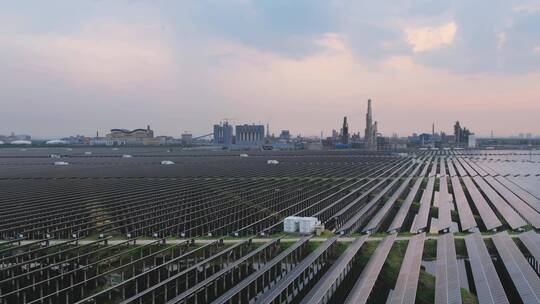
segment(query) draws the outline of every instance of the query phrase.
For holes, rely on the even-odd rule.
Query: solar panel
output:
[[[417,195],[419,189],[423,180],[423,179],[427,172],[429,162],[428,160],[425,164],[423,169],[413,186],[409,192],[405,200],[398,211],[389,227],[388,232],[392,232],[396,231],[401,228],[401,227],[414,200]]]
[[[474,176],[478,176],[478,173],[466,162],[464,158],[460,158],[457,160],[459,160],[463,168],[467,171],[468,175],[474,177]]]
[[[531,254],[537,261],[540,261],[540,235],[533,231],[529,231],[523,233],[519,235],[519,238],[527,248],[527,249]]]
[[[540,214],[534,209],[505,187],[500,183],[490,176],[485,178],[485,179],[505,200],[524,218],[537,229],[540,228]]]
[[[296,285],[299,292],[301,287],[306,287],[298,281],[305,283],[305,279],[302,277],[308,272],[308,275],[316,275],[320,270],[321,257],[328,252],[330,247],[336,243],[338,236],[334,236],[333,238],[329,239],[322,244],[314,251],[305,258],[300,264],[295,267],[284,277],[278,281],[269,290],[259,297],[257,297],[257,303],[264,304],[269,304],[279,300],[284,296],[288,296],[287,290],[292,286]],[[307,271],[311,269],[311,272]]]
[[[503,198],[488,185],[482,177],[476,176],[474,180],[482,191],[484,192],[490,201],[495,207],[499,213],[503,216],[504,219],[512,229],[517,229],[527,225],[526,221],[513,209],[505,202]]]
[[[345,301],[345,303],[358,304],[366,303],[372,291],[372,289],[384,264],[390,250],[396,238],[397,234],[392,234],[384,239],[370,258],[368,262],[357,281],[353,287]]]
[[[462,178],[465,185],[470,195],[475,206],[478,211],[487,230],[492,230],[503,225],[496,215],[478,189],[470,177],[466,176]]]
[[[462,230],[466,231],[477,226],[475,219],[464,192],[460,181],[459,177],[455,176],[451,178],[451,182],[455,200],[456,201],[457,209]]]
[[[389,304],[415,304],[416,293],[418,282],[423,251],[424,244],[426,237],[426,233],[421,233],[410,238],[404,258],[400,269],[395,288],[389,300]]]
[[[447,158],[447,166],[449,173],[450,177],[458,176],[457,175],[457,174],[452,161],[450,160],[453,158]]]
[[[439,231],[449,230],[452,223],[451,218],[451,209],[452,199],[448,192],[448,187],[447,180],[446,176],[441,176],[439,179],[439,206],[438,221],[437,225]]]
[[[304,298],[301,303],[304,304],[327,303],[330,298],[349,272],[351,270],[352,264],[360,249],[367,239],[367,235],[355,240],[336,261]]]
[[[504,266],[508,272],[513,283],[519,295],[524,303],[540,303],[540,279],[529,264],[514,242],[505,230],[494,235],[492,239],[503,262]]]
[[[413,173],[404,180],[399,187],[392,195],[377,212],[368,223],[362,230],[364,232],[373,232],[377,230],[381,224],[381,223],[386,217],[390,208],[394,205],[396,201],[402,194],[408,186],[412,178],[420,168],[420,164],[415,167]]]
[[[509,303],[500,280],[498,276],[490,255],[487,249],[480,233],[477,232],[465,237],[465,241],[470,262],[478,299],[480,303],[485,303],[500,304]]]
[[[540,200],[535,197],[531,194],[515,184],[509,180],[505,177],[501,176],[498,176],[494,178],[501,183],[511,191],[522,199],[528,204],[535,209],[535,210],[540,212]]]
[[[458,158],[452,158],[452,162],[456,167],[458,171],[460,176],[468,176],[468,174],[466,170],[465,170],[461,164],[457,159]]]
[[[430,176],[426,187],[423,192],[420,202],[420,208],[411,230],[414,232],[419,232],[426,229],[432,200],[433,196],[433,192],[435,181],[435,176]]]
[[[456,254],[454,244],[454,239],[452,234],[448,233],[438,237],[437,242],[436,278],[435,303],[444,303],[453,304],[462,303],[460,288],[458,269]]]

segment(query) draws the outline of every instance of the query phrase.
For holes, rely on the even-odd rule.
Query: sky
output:
[[[227,117],[233,124],[258,123],[269,124],[272,134],[286,128],[294,134],[311,135],[330,134],[332,129],[339,129],[344,115],[348,117],[350,131],[364,131],[367,98],[373,99],[374,117],[382,134],[406,136],[412,133],[430,132],[433,122],[437,131],[451,132],[456,120],[480,136],[491,133],[503,136],[520,133],[540,134],[540,1],[479,0],[433,1],[339,1],[329,0],[261,1],[239,0],[153,1],[131,0],[103,1],[18,0],[0,2],[0,134],[23,133],[39,138],[52,138],[77,134],[93,136],[97,130],[103,135],[112,128],[144,128],[149,124],[157,135],[180,136],[184,131],[199,135],[211,133],[212,125]]]

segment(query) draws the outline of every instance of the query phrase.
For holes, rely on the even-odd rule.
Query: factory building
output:
[[[16,134],[13,132],[10,133],[12,134],[8,136],[2,135],[0,135],[0,141],[2,141],[6,143],[17,141],[31,141],[31,136],[29,135],[20,134]]]
[[[458,146],[464,146],[468,144],[469,140],[469,135],[471,135],[471,133],[467,128],[463,127],[462,128],[458,120],[455,124],[454,127],[454,141],[457,147]]]
[[[213,139],[214,137],[213,143],[228,146],[232,144],[233,132],[233,128],[229,123],[225,121],[223,124],[215,124],[214,126]]]
[[[109,134],[106,135],[107,145],[152,145],[157,142],[153,140],[154,138],[154,134],[153,130],[151,130],[149,124],[146,129],[136,129],[132,130],[122,129],[111,129]]]
[[[291,139],[291,135],[289,130],[282,130],[279,136],[279,139],[282,140],[289,141]]]
[[[264,125],[251,125],[246,124],[242,125],[236,125],[236,145],[260,145],[264,143],[265,137],[265,130]]]
[[[193,135],[190,133],[183,133],[181,136],[181,143],[184,145],[191,145],[193,141]]]
[[[371,99],[369,99],[368,102],[368,108],[366,116],[366,122],[365,135],[364,139],[365,141],[365,145],[367,149],[373,151],[377,150],[377,122],[372,122],[372,112]]]
[[[341,143],[345,145],[347,145],[349,142],[349,137],[348,126],[347,117],[344,117],[343,120],[343,125],[341,131]]]
[[[476,149],[476,136],[473,134],[469,134],[468,137],[468,148],[474,149],[475,147]]]

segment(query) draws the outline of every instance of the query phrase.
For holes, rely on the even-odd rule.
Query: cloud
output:
[[[408,56],[394,56],[389,58],[383,63],[383,64],[385,68],[403,71],[411,70],[416,67],[412,58]]]
[[[438,26],[414,28],[405,29],[406,37],[406,41],[413,47],[413,51],[419,53],[434,50],[446,46],[451,45],[453,42],[458,28],[454,22],[449,22]]]
[[[515,12],[522,13],[532,14],[540,12],[540,4],[536,3],[529,3],[527,4],[515,5],[513,9]]]
[[[107,20],[100,20],[87,23],[80,28],[69,33],[20,33],[14,32],[3,35],[0,39],[0,47],[8,56],[17,58],[18,63],[39,73],[44,73],[62,78],[66,81],[79,85],[94,85],[112,90],[127,90],[150,84],[162,80],[165,75],[171,72],[170,68],[173,61],[173,54],[171,48],[167,44],[159,31],[151,27],[138,26],[133,24],[124,24]]]
[[[312,38],[325,33],[335,30],[336,24],[333,5],[324,1],[299,0],[295,1],[209,1],[196,1],[190,12],[190,16],[200,29],[207,33],[248,45],[263,51],[268,51],[291,57],[297,58],[315,53],[320,50]],[[186,10],[185,6],[180,4],[177,10]]]

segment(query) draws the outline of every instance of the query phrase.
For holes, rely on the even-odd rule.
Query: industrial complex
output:
[[[195,135],[188,131],[184,131],[178,137],[170,134],[158,135],[151,127],[133,129],[117,128],[110,129],[105,136],[100,136],[99,131],[93,136],[76,135],[59,138],[36,139],[29,135],[18,135],[13,132],[8,136],[0,135],[0,147],[50,146],[127,147],[142,147],[159,146],[178,147],[188,149],[219,150],[326,150],[357,149],[371,151],[408,149],[431,149],[435,148],[444,149],[472,149],[476,148],[489,149],[503,148],[508,149],[540,149],[540,137],[535,136],[531,133],[521,133],[514,136],[496,137],[493,133],[489,136],[479,136],[458,121],[452,126],[447,126],[450,132],[436,131],[434,123],[430,125],[430,132],[424,132],[414,133],[408,136],[386,135],[379,132],[380,127],[375,119],[374,111],[375,103],[368,98],[365,109],[365,127],[359,130],[358,126],[350,126],[348,117],[344,116],[341,124],[341,128],[332,130],[329,136],[323,136],[323,130],[319,136],[303,136],[299,134],[294,135],[289,129],[283,129],[277,134],[271,133],[269,124],[253,123],[242,123],[233,125],[232,119],[225,118],[211,127],[200,135]]]

